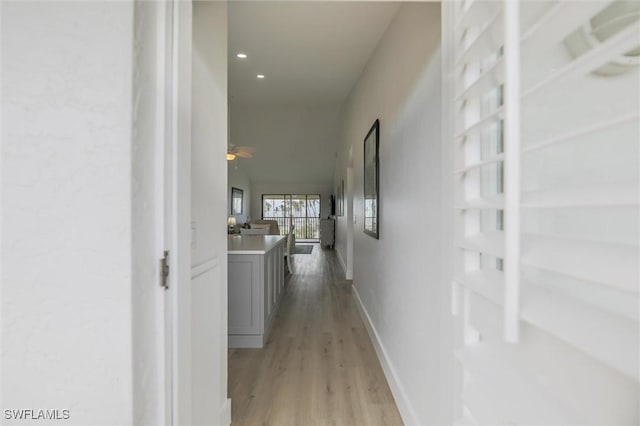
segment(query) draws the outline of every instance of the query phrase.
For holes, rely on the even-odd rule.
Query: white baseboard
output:
[[[360,315],[375,349],[377,355],[399,411],[404,424],[408,426],[420,424],[413,408],[399,379],[375,328],[355,286],[352,286],[352,293]]]
[[[225,426],[230,426],[231,424],[231,399],[227,399],[223,404],[220,411],[220,425]]]

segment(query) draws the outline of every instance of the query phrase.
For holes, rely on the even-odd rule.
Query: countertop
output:
[[[228,235],[228,254],[265,254],[286,240],[286,236],[268,235]]]

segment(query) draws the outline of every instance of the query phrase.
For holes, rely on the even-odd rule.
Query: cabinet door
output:
[[[260,318],[260,286],[262,282],[260,274],[260,256],[238,255],[228,255],[228,326],[229,334],[259,334],[261,330],[262,318]]]

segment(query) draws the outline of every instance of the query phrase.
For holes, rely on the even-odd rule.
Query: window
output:
[[[288,235],[291,223],[295,226],[294,231],[296,239],[319,239],[320,199],[320,195],[316,194],[279,194],[271,195],[262,194],[262,218],[266,220],[277,220],[282,235]]]

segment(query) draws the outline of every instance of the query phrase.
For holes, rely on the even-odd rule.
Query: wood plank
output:
[[[273,321],[273,327],[263,349],[234,349],[229,351],[229,394],[232,400],[232,425],[401,425],[402,421],[369,337],[355,307],[351,293],[351,282],[345,279],[334,250],[323,249],[316,243],[311,255],[297,255],[292,258],[294,274],[288,276],[285,293]]]

